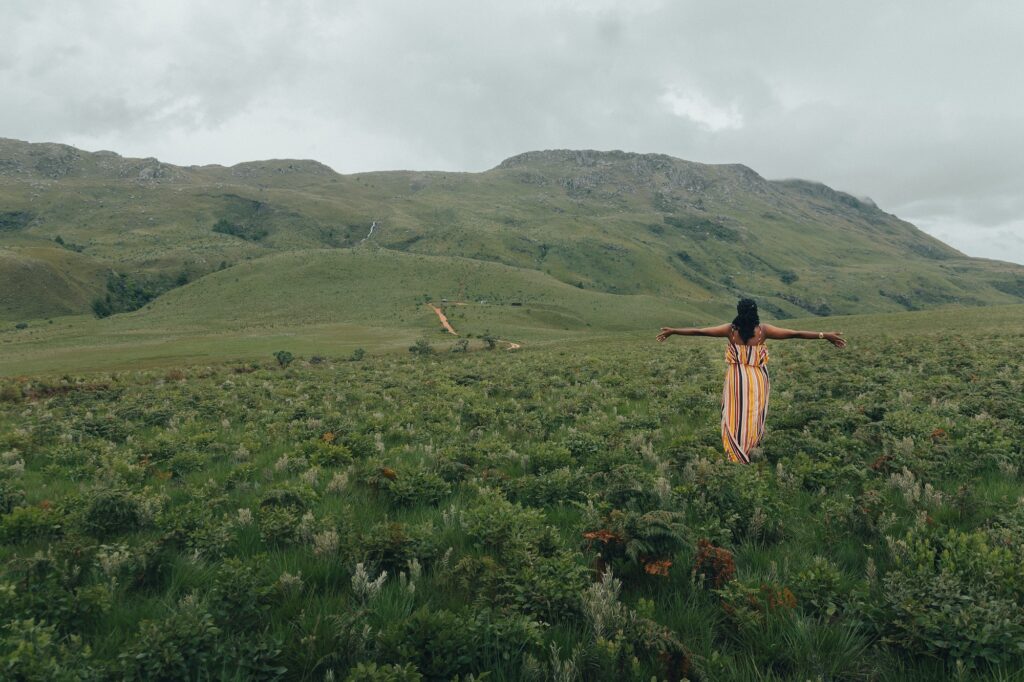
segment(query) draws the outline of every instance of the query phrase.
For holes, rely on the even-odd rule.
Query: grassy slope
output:
[[[462,337],[479,337],[486,331],[529,346],[571,340],[574,344],[598,337],[648,339],[660,325],[714,324],[728,317],[728,308],[711,303],[693,304],[641,295],[613,295],[570,287],[541,273],[469,259],[408,254],[365,246],[354,249],[321,250],[279,254],[215,273],[165,295],[143,310],[99,320],[86,316],[62,318],[51,324],[33,324],[26,330],[0,330],[0,375],[213,363],[233,359],[266,359],[275,350],[286,349],[303,356],[343,356],[362,346],[374,353],[403,352],[415,338],[426,338],[442,350],[455,340],[442,329],[425,300],[452,302],[443,308]],[[989,328],[1010,325],[1024,314],[1024,305],[981,307],[956,306],[932,311],[793,319],[784,323],[797,328],[843,330],[854,343],[879,335],[930,332],[940,329]]]
[[[538,272],[469,259],[400,253],[367,245],[356,249],[317,250],[278,254],[212,274],[168,293],[143,310],[99,320],[84,316],[0,331],[0,374],[210,362],[232,358],[264,358],[281,347],[302,354],[342,355],[362,346],[374,351],[403,350],[420,336],[446,346],[455,338],[442,332],[437,317],[424,301],[450,299],[446,311],[459,334],[480,337],[486,330],[507,339],[526,343],[629,329],[655,330],[661,324],[682,324],[711,319],[722,310],[642,295],[623,296],[578,289]]]
[[[152,159],[124,159],[108,154],[91,154],[67,147],[0,141],[0,213],[25,217],[0,233],[0,249],[20,250],[27,239],[51,244],[55,235],[85,247],[85,261],[67,264],[71,268],[206,274],[220,267],[284,251],[355,246],[377,220],[373,241],[390,249],[438,255],[455,255],[536,270],[567,283],[609,293],[637,293],[723,305],[741,293],[756,294],[765,310],[782,317],[828,310],[834,313],[893,311],[952,303],[994,304],[1019,302],[1024,294],[1024,267],[966,257],[870,204],[818,184],[799,181],[769,182],[743,166],[697,164],[658,155],[559,151],[522,154],[483,174],[393,171],[342,176],[315,162],[278,160],[234,165],[178,168]],[[210,231],[220,217],[269,233],[254,242]],[[19,320],[24,310],[0,305],[0,318]],[[55,301],[39,305],[49,315],[63,312]],[[798,278],[787,284],[782,279],[790,272]]]

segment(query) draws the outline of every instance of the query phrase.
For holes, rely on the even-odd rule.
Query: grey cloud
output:
[[[483,170],[520,151],[557,146],[661,152],[703,162],[742,162],[769,178],[805,177],[875,199],[883,208],[920,224],[969,253],[988,254],[992,243],[1003,245],[1002,256],[1024,262],[1020,236],[1024,179],[1024,92],[1018,87],[1024,8],[1008,0],[980,3],[888,2],[830,3],[802,0],[774,3],[675,1],[500,1],[441,0],[419,3],[379,0],[272,2],[16,2],[4,3],[0,16],[13,39],[0,45],[0,90],[20,106],[0,108],[0,135],[98,146],[179,163],[234,162],[270,156],[314,156],[342,172],[392,168]]]

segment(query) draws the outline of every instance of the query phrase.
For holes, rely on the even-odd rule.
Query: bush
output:
[[[85,584],[89,574],[82,564],[56,555],[53,551],[48,550],[46,554],[40,552],[26,559],[18,559],[7,566],[7,576],[12,582],[0,583],[0,609],[6,618],[33,619],[53,625],[63,634],[78,632],[95,624],[101,614],[111,607],[111,596],[107,585]]]
[[[374,525],[359,538],[360,552],[377,570],[387,570],[392,576],[407,568],[408,562],[415,559],[424,564],[436,554],[436,534],[431,524],[413,525],[397,522],[382,522]]]
[[[259,241],[265,238],[270,233],[265,229],[250,225],[244,225],[231,222],[221,217],[212,227],[213,232],[234,236],[249,241]]]
[[[426,678],[449,680],[458,675],[478,674],[509,662],[521,660],[524,653],[539,650],[542,644],[542,633],[540,624],[526,617],[483,608],[460,612],[423,607],[404,620],[396,623],[383,635],[385,656],[392,660],[412,662]]]
[[[433,349],[429,341],[422,339],[417,340],[413,346],[409,347],[409,352],[420,357],[424,357],[433,353]]]
[[[287,367],[294,359],[294,355],[290,352],[282,350],[280,350],[276,352],[275,351],[274,356],[278,363],[281,368]]]
[[[379,477],[379,488],[384,491],[392,503],[397,506],[410,506],[420,504],[433,505],[451,493],[451,485],[435,472],[421,467],[409,467],[395,473],[393,478],[385,477]]]
[[[351,670],[344,682],[419,682],[424,678],[412,663],[402,665],[396,664],[388,664],[379,666],[375,663],[366,663],[360,662]]]
[[[105,540],[115,535],[135,530],[141,526],[143,518],[138,500],[127,491],[119,489],[107,489],[93,493],[89,499],[83,512],[81,523],[83,530],[101,540]]]
[[[272,596],[275,591],[274,584],[261,579],[257,567],[248,564],[237,558],[232,557],[224,560],[217,569],[209,595],[209,608],[217,623],[235,629],[251,629],[260,625],[263,615],[269,610]]]
[[[8,514],[16,507],[24,505],[25,501],[25,494],[24,490],[15,487],[8,481],[0,479],[0,514]]]
[[[49,539],[60,536],[62,529],[59,516],[52,510],[38,507],[17,507],[0,519],[0,541],[16,544],[23,543],[38,539]]]
[[[12,620],[3,627],[4,632],[0,652],[0,674],[7,680],[43,680],[57,682],[82,682],[107,679],[105,671],[93,661],[90,647],[83,644],[79,636],[61,637],[54,626],[32,618],[22,620]]]
[[[773,479],[767,471],[755,465],[738,466],[723,459],[718,461],[698,460],[687,467],[685,482],[674,490],[687,503],[686,514],[698,535],[708,538],[720,546],[746,540],[774,541],[782,537],[782,496],[774,485]]]
[[[18,385],[11,383],[0,384],[0,402],[10,402],[12,403],[19,402],[24,398],[22,390]]]
[[[296,541],[298,533],[299,515],[294,507],[286,506],[269,506],[261,508],[259,515],[259,529],[261,538],[266,545],[276,546],[286,545]]]
[[[883,576],[883,607],[874,620],[889,642],[897,643],[913,652],[943,657],[950,661],[960,660],[973,666],[980,663],[1007,664],[1017,660],[1024,647],[1024,623],[1020,616],[1024,607],[1024,557],[1019,546],[1015,549],[996,545],[981,531],[967,532],[951,529],[943,533],[914,529],[903,539],[889,542],[896,568]]]
[[[217,647],[222,632],[214,623],[213,616],[198,605],[192,604],[180,608],[162,620],[147,620],[142,622],[138,633],[126,651],[118,655],[124,680],[162,681],[206,679],[215,666]]]

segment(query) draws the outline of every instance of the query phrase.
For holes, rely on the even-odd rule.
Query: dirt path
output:
[[[457,332],[453,329],[443,311],[438,307],[428,303],[426,305],[434,310],[440,320],[442,325],[450,334],[458,336]]]
[[[445,330],[454,335],[458,336],[458,334],[453,328],[441,308],[430,303],[426,303],[426,305],[435,312]],[[523,344],[501,339],[500,339],[498,340],[508,344],[507,350],[511,351],[521,348]],[[466,305],[462,302],[452,302],[445,305]]]

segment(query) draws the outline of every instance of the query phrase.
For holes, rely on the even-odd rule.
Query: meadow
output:
[[[724,354],[721,340],[676,339],[659,346],[650,334],[608,333],[536,340],[518,350],[489,350],[476,338],[466,352],[453,352],[455,337],[430,336],[433,352],[323,356],[297,349],[293,362],[260,359],[62,374],[0,378],[0,677],[21,680],[272,680],[855,680],[1020,679],[1024,661],[1024,361],[1020,357],[1021,306],[831,319],[851,342],[843,352],[820,342],[770,342],[773,388],[765,443],[751,467],[725,463],[717,427]]]

